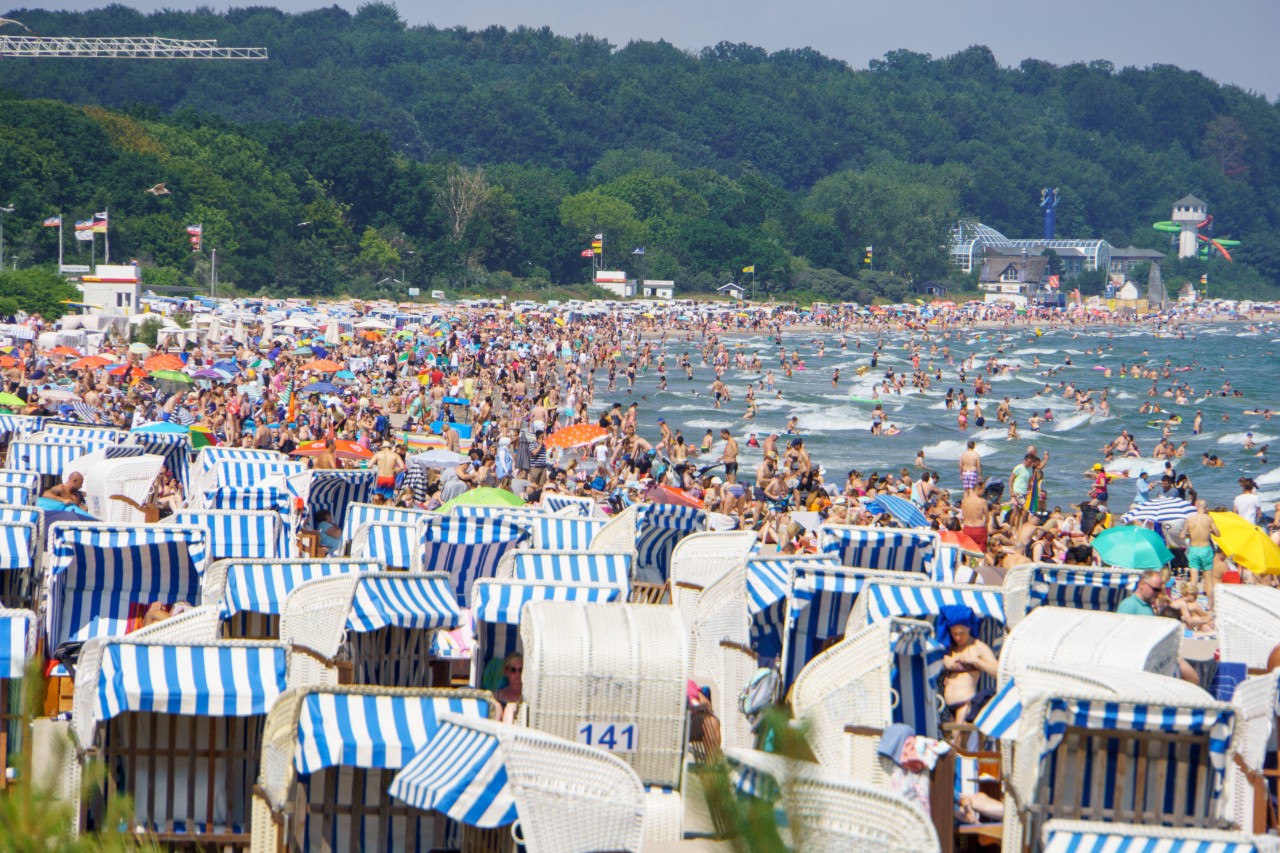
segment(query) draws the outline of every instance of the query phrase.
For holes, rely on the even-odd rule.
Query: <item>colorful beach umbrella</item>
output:
[[[364,461],[370,460],[373,455],[371,451],[356,442],[338,439],[335,443],[334,452],[337,458],[345,460]],[[326,453],[327,440],[322,439],[301,444],[291,455],[316,457]]]
[[[173,382],[179,384],[190,384],[193,378],[187,374],[177,370],[165,369],[159,370],[153,370],[150,374],[151,380],[156,380]]]
[[[436,512],[447,513],[457,506],[510,506],[514,507],[523,506],[524,502],[520,497],[505,489],[482,487],[467,491],[440,506]]]
[[[877,504],[886,512],[901,524],[907,527],[929,529],[930,525],[928,519],[920,509],[912,502],[898,496],[885,494],[876,496],[872,503]]]
[[[11,356],[7,355],[0,355],[0,367],[7,368],[16,366],[18,364],[18,360]]]
[[[645,494],[646,499],[653,503],[674,505],[700,509],[704,508],[703,501],[690,495],[683,490],[667,486],[653,485]]]
[[[217,446],[221,443],[217,438],[207,427],[189,426],[189,433],[192,449],[197,450],[203,447]]]
[[[186,366],[178,355],[170,353],[161,353],[149,357],[143,363],[143,368],[149,372],[162,371],[180,371]]]
[[[93,355],[80,358],[68,365],[71,369],[82,370],[84,369],[95,370],[110,364],[110,360],[98,355]]]
[[[1171,494],[1155,498],[1136,507],[1122,517],[1122,521],[1127,523],[1151,521],[1163,524],[1188,518],[1196,513],[1195,507],[1187,501]]]
[[[1104,562],[1113,566],[1136,569],[1159,569],[1171,561],[1173,555],[1161,537],[1151,529],[1135,526],[1121,526],[1108,529],[1095,536],[1092,544],[1095,551]]]
[[[336,394],[341,392],[341,388],[330,382],[326,382],[322,381],[309,384],[301,389],[301,393],[306,394]]]
[[[1223,553],[1241,566],[1256,574],[1280,574],[1280,549],[1261,528],[1234,512],[1211,512],[1211,516],[1221,535],[1213,539]]]
[[[326,373],[335,373],[342,370],[342,365],[330,359],[317,359],[302,365],[299,369],[306,371],[312,371]]]
[[[145,434],[179,434],[186,435],[190,433],[188,427],[173,422],[158,421],[144,424],[130,430],[131,432]]]
[[[44,354],[48,356],[71,356],[78,357],[82,354],[78,350],[68,346],[62,345],[58,345]]]
[[[545,442],[547,447],[572,448],[592,444],[605,438],[610,434],[608,430],[595,424],[584,424],[571,425],[556,431]]]
[[[13,394],[6,392],[0,392],[0,407],[13,408],[18,408],[25,407],[27,403],[19,397]]]

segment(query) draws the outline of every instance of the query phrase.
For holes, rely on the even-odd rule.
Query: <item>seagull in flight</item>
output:
[[[145,190],[145,192],[153,195],[154,196],[160,196],[170,194],[170,190],[166,186],[164,182],[158,183],[152,187]]]

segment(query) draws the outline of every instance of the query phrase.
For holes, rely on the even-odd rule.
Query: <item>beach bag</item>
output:
[[[740,710],[752,722],[752,731],[756,730],[765,710],[773,706],[780,683],[779,671],[773,667],[763,667],[758,669],[741,692],[738,702]]]

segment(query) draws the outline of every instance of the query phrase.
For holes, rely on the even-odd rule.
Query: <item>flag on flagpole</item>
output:
[[[1060,281],[1058,274],[1054,274],[1049,276],[1048,282],[1047,286],[1051,289],[1058,289]]]
[[[109,221],[108,220],[108,212],[103,212],[95,213],[91,225],[91,230],[95,233],[107,233]]]
[[[603,233],[599,233],[595,235],[594,236],[593,240],[598,241],[603,241]]]
[[[91,231],[93,227],[93,220],[81,220],[75,222],[75,231]]]
[[[586,249],[581,252],[581,257],[594,257],[595,253],[592,249]]]
[[[43,227],[61,227],[62,222],[60,216],[46,217],[42,223]]]
[[[186,225],[186,232],[189,236],[192,250],[197,252],[201,250],[202,236],[202,224]]]
[[[1202,285],[1203,284],[1207,284],[1208,282],[1208,276],[1207,274],[1203,274],[1200,280]]]
[[[645,247],[638,247],[633,250],[632,254],[637,255],[645,255]]]
[[[743,268],[742,272],[746,273],[750,273],[755,274],[755,269],[754,265],[750,265]]]

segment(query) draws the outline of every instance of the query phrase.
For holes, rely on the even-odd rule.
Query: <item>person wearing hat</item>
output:
[[[1090,498],[1100,503],[1107,503],[1109,496],[1109,479],[1104,467],[1100,464],[1095,463],[1092,468],[1093,485],[1089,495]]]

